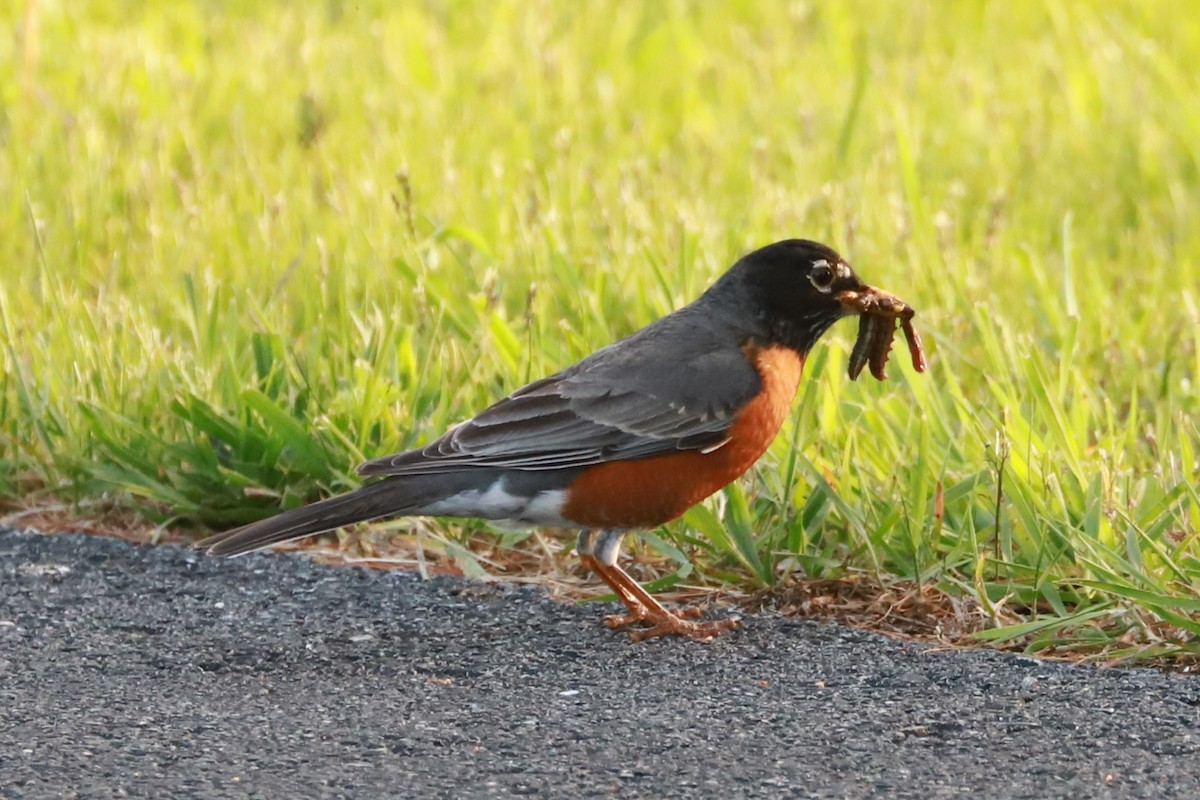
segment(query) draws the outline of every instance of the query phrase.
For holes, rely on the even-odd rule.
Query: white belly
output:
[[[430,504],[422,509],[422,513],[432,516],[472,517],[523,524],[565,527],[572,525],[560,515],[566,494],[564,490],[541,491],[531,496],[514,494],[507,490],[502,477],[485,490],[467,490]]]

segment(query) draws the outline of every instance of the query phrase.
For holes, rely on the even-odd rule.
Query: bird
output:
[[[895,296],[866,284],[834,249],[809,239],[786,239],[745,254],[695,300],[556,373],[523,386],[423,447],[371,460],[359,466],[357,474],[373,480],[355,490],[292,509],[197,542],[197,546],[213,556],[234,556],[368,520],[409,516],[463,517],[576,531],[578,560],[611,588],[628,613],[608,617],[609,626],[629,629],[634,641],[671,634],[706,641],[739,625],[738,618],[703,620],[698,608],[668,609],[619,565],[620,546],[627,533],[662,526],[744,474],[769,447],[790,411],[808,354],[824,333],[841,318],[860,314],[911,318],[912,311]]]

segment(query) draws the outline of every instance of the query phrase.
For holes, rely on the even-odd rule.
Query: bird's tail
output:
[[[209,537],[197,543],[197,547],[214,556],[234,556],[359,522],[385,517],[420,513],[423,507],[474,484],[477,479],[455,480],[456,475],[429,475],[387,479],[365,486],[357,490],[286,511],[278,515]]]

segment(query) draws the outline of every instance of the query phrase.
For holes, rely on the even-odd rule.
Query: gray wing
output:
[[[695,321],[667,319],[595,354],[566,370],[526,386],[453,429],[426,447],[367,462],[358,468],[361,475],[410,475],[482,467],[527,470],[548,470],[583,467],[613,460],[638,459],[681,451],[715,448],[725,441],[736,412],[759,392],[762,380],[736,343],[722,342]],[[690,354],[680,359],[679,351]]]

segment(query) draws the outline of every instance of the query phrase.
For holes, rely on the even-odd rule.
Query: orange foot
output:
[[[626,614],[616,614],[605,617],[605,622],[611,628],[615,629],[649,620],[653,621],[658,618],[657,612],[639,604],[636,609]],[[666,612],[680,618],[695,619],[702,616],[703,612],[698,607],[685,607],[672,612]]]
[[[735,618],[698,622],[694,622],[684,618],[681,614],[669,612],[665,616],[659,615],[647,619],[654,624],[649,627],[631,631],[631,639],[636,642],[655,637],[670,635],[678,635],[700,641],[710,641],[723,632],[740,627],[740,620]],[[698,616],[699,614],[687,613],[687,616]],[[688,613],[699,609],[688,609]]]

